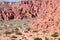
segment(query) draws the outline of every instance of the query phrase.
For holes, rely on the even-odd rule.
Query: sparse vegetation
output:
[[[56,32],[50,36],[54,37],[58,37],[59,36],[57,32]]]
[[[30,32],[30,28],[26,28],[28,32],[29,30]]]
[[[60,38],[57,39],[60,40]]]
[[[11,40],[15,40],[13,37]]]
[[[44,33],[46,33],[46,31],[41,31]]]
[[[28,33],[28,31],[23,31],[26,33]]]
[[[23,39],[18,39],[21,40]]]
[[[22,26],[20,25],[17,27],[22,28]]]
[[[3,21],[0,17],[0,23],[3,23]]]
[[[42,40],[42,38],[36,38],[33,40]]]
[[[5,34],[11,34],[13,32],[5,31]]]
[[[49,40],[46,36],[45,39],[45,40]]]
[[[33,30],[33,32],[39,32],[37,30]]]
[[[9,21],[10,22],[10,24],[8,23],[8,24],[5,24],[5,21],[4,24],[2,23],[1,25],[2,25],[1,27],[3,32],[1,34],[5,33],[5,34],[12,34],[13,33],[14,34],[15,33],[16,35],[13,35],[11,36],[9,35],[7,37],[10,37],[11,38],[11,40],[16,40],[20,34],[20,37],[23,37],[21,39],[18,40],[29,40],[27,37],[23,36],[27,34],[24,34],[19,31],[21,29],[24,31],[24,33],[29,33],[32,32],[31,34],[29,34],[29,37],[31,37],[35,35],[33,34],[32,33],[40,33],[40,31],[41,31],[41,34],[36,34],[36,36],[38,35],[39,36],[39,35],[44,35],[45,38],[44,38],[44,40],[56,40],[57,39],[57,40],[60,40],[60,38],[58,38],[59,35],[58,35],[58,33],[56,32],[51,35],[47,34],[49,32],[45,30],[43,32],[42,30],[33,30],[27,26],[29,24],[24,24],[24,23],[22,23],[20,24],[20,23],[16,23],[14,27],[14,24],[12,24],[12,22],[14,23],[15,21]],[[34,40],[43,40],[43,38],[39,38],[38,36],[37,38],[34,38]],[[50,38],[45,35],[47,34],[49,36],[53,38]],[[43,34],[46,33],[46,34]],[[19,29],[19,28],[21,28]],[[18,35],[16,36],[16,35]],[[6,22],[7,23],[7,22]],[[23,25],[24,24],[24,25]],[[3,26],[3,27],[2,26]],[[57,38],[56,38],[57,37]]]
[[[15,28],[15,31],[19,31],[19,29],[17,28]]]
[[[17,37],[13,35],[11,38],[17,38]]]
[[[23,34],[17,31],[16,32],[15,31],[16,35],[21,35]]]

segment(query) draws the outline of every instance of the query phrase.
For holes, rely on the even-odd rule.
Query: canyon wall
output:
[[[35,30],[42,30],[47,31],[53,33],[51,32],[56,32],[60,33],[60,1],[58,0],[45,0],[41,2],[41,6],[37,5],[40,7],[36,7],[40,9],[37,11],[40,11],[36,14],[38,15],[37,19],[33,20],[29,25],[31,26],[29,27]],[[37,2],[36,0],[35,4]]]
[[[15,2],[11,3],[13,2],[6,2],[0,3],[1,7],[0,5],[0,19],[7,20],[19,20],[29,18],[37,18],[34,20],[29,24],[30,28],[34,29],[39,30],[41,29],[46,30],[50,32],[55,32],[55,31],[59,33],[60,33],[59,30],[60,32],[60,1],[58,0],[33,0],[29,1],[22,1],[17,3]]]

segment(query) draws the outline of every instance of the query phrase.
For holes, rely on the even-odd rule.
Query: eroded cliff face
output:
[[[2,6],[1,8],[0,6],[0,18],[4,20],[18,20],[21,19],[19,20],[26,18],[24,19],[29,18],[37,18],[34,20],[29,24],[30,28],[34,29],[39,30],[41,29],[46,30],[50,32],[56,32],[54,31],[59,32],[60,30],[60,1],[58,0],[32,0],[30,1],[22,1],[17,3],[13,2],[15,3],[6,2],[2,3],[1,7]]]
[[[32,0],[30,1],[26,1],[16,2],[18,3],[14,2],[4,2],[0,3],[1,7],[0,5],[0,14],[2,19],[5,20],[15,20],[27,18],[37,18],[35,17],[42,18],[44,16],[46,16],[46,14],[50,14],[51,13],[56,9],[59,2],[60,1],[48,0],[33,0],[35,1]],[[56,3],[57,3],[57,4],[56,5]]]
[[[42,30],[40,29],[45,30],[47,30],[49,32],[56,32],[60,33],[60,1],[58,0],[46,0],[42,1],[41,7],[36,7],[40,9],[37,11],[40,11],[36,14],[38,15],[37,19],[36,19],[30,23],[30,28],[31,28],[35,30]],[[39,6],[39,5],[38,4],[38,6]]]
[[[29,18],[33,18],[37,17],[37,14],[39,9],[41,5],[40,1],[34,1],[36,0],[32,1],[22,1],[17,3],[15,2],[5,2],[1,3],[1,7],[0,8],[1,12],[0,13],[0,17],[4,20],[17,20],[22,19],[26,18],[24,19]]]

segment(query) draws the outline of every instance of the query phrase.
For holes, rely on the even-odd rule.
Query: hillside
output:
[[[19,2],[0,2],[0,40],[60,40],[60,0],[24,0],[26,1],[23,0]]]

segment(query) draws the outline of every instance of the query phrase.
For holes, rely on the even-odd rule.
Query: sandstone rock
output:
[[[5,3],[7,2],[1,3],[3,5],[0,9],[1,13],[0,11],[0,17],[4,20],[18,20],[19,18],[19,20],[27,18],[36,18],[36,20],[34,20],[28,25],[33,29],[40,30],[41,29],[48,30],[50,32],[55,32],[56,31],[60,33],[59,31],[60,29],[60,1],[58,0],[33,0],[29,1],[22,1],[17,3],[15,2],[11,3],[13,2],[8,3],[10,2]],[[5,6],[5,7],[4,8],[4,6]],[[8,7],[8,8],[7,9],[7,7]],[[2,8],[2,9],[1,10],[1,8]]]
[[[24,19],[24,18],[34,18],[37,17],[37,10],[38,10],[37,8],[39,8],[34,6],[35,5],[34,3],[35,3],[35,1],[34,2],[33,1],[22,1],[18,3],[15,3],[15,2],[12,3],[12,2],[9,3],[9,2],[3,2],[2,4],[3,6],[2,6],[3,10],[1,10],[2,12],[1,14],[2,14],[2,16],[3,18],[2,18],[3,20],[18,20],[18,19]],[[3,3],[5,3],[3,4]],[[31,2],[32,2],[32,3]],[[30,4],[31,3],[31,4]],[[34,4],[34,5],[33,4]],[[37,4],[36,5],[37,5]]]
[[[56,32],[60,33],[59,30],[60,32],[60,20],[59,22],[60,18],[59,19],[60,15],[60,1],[58,0],[44,0],[42,3],[41,7],[39,9],[39,13],[37,13],[37,17],[38,16],[36,20],[32,21],[29,26],[30,26],[31,29],[40,30],[46,30],[50,32]],[[58,1],[59,1],[59,2],[58,3]]]

